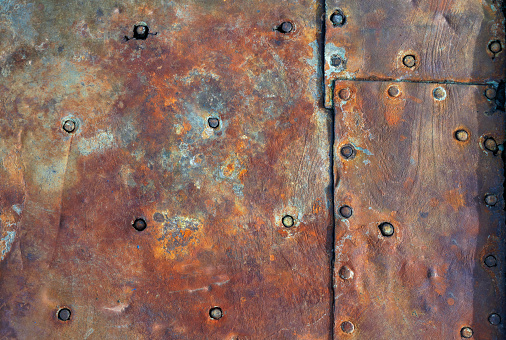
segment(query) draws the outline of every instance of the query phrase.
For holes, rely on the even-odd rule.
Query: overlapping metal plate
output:
[[[331,326],[331,264],[332,215],[330,203],[329,116],[321,107],[320,20],[323,8],[314,1],[142,1],[122,2],[110,1],[3,1],[0,5],[1,26],[0,157],[1,240],[0,285],[0,339],[259,339],[327,339]],[[147,24],[150,33],[145,40],[133,39],[133,26]],[[287,35],[275,29],[284,21],[292,21],[295,29]],[[145,218],[148,227],[139,233],[131,225],[136,218]],[[70,135],[61,128],[66,120],[74,120],[78,127]],[[57,311],[65,306],[72,312],[68,321],[58,320]],[[221,307],[224,316],[217,321],[209,316],[211,307]],[[295,225],[287,229],[281,221],[286,214],[295,218]],[[219,127],[213,130],[208,123],[208,117],[219,118]]]
[[[357,328],[351,335],[357,339],[459,339],[462,328],[471,327],[477,339],[502,339],[503,328],[488,321],[490,314],[504,315],[504,236],[503,163],[499,153],[487,150],[484,143],[487,138],[503,141],[505,137],[504,113],[494,110],[494,104],[484,96],[485,86],[346,81],[336,83],[336,94],[349,89],[351,96],[346,102],[336,95],[336,141],[335,145],[336,207],[335,312],[336,334],[344,334],[340,324],[349,320]],[[394,235],[384,236],[380,227],[384,221],[394,226]],[[345,205],[353,207],[353,216],[344,218],[340,208]],[[343,157],[342,149],[351,145],[356,153],[350,158]],[[485,204],[486,195],[495,195],[499,199],[493,206]],[[487,267],[485,259],[493,255],[499,265]],[[467,131],[467,140],[461,141],[455,138],[457,131]],[[440,100],[434,98],[434,93],[442,90],[447,96]],[[396,98],[391,96],[392,87],[398,90]]]

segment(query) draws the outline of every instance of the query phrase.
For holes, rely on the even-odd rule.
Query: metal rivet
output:
[[[341,66],[342,62],[342,58],[338,55],[333,55],[331,58],[331,64],[333,67],[337,67]]]
[[[495,54],[501,52],[502,50],[502,45],[500,41],[496,40],[490,43],[488,47],[491,52]]]
[[[215,129],[219,127],[219,120],[218,118],[210,117],[212,118],[208,118],[208,124],[211,128]]]
[[[334,27],[342,27],[346,22],[346,17],[342,11],[340,10],[336,10],[330,17],[330,21],[331,21]]]
[[[135,39],[144,40],[148,37],[149,31],[149,30],[148,26],[144,25],[135,25],[133,31],[133,38]]]
[[[500,315],[496,313],[493,313],[489,315],[488,320],[490,324],[495,325],[499,325],[501,323],[501,319]]]
[[[470,327],[463,327],[461,330],[461,337],[466,338],[470,338],[472,337],[474,332],[473,331]]]
[[[497,204],[498,200],[498,199],[497,195],[491,194],[487,194],[485,197],[485,203],[489,206],[495,206]]]
[[[222,318],[223,316],[223,312],[221,308],[217,307],[214,307],[210,309],[209,314],[211,318],[217,320]]]
[[[403,61],[402,59],[404,66],[405,66],[409,68],[413,68],[416,64],[416,57],[413,55],[406,55],[405,57],[404,55]]]
[[[292,216],[288,215],[287,215],[282,218],[282,223],[284,227],[289,228],[293,227],[295,222],[294,218]]]
[[[381,231],[382,236],[388,237],[392,236],[394,233],[394,228],[392,224],[388,222],[384,222],[379,225],[380,232]]]
[[[498,151],[498,147],[497,143],[494,138],[488,137],[487,137],[484,142],[484,146],[486,150],[493,152],[497,152]]]
[[[133,225],[134,229],[136,229],[138,231],[144,231],[142,230],[146,229],[147,225],[145,220],[141,218],[137,218],[134,222]]]
[[[353,146],[351,145],[346,145],[341,148],[340,152],[343,158],[348,159],[350,159],[354,157],[356,153],[356,152]]]
[[[492,267],[496,267],[497,265],[497,260],[495,256],[493,255],[488,255],[484,260],[485,265],[490,268]]]
[[[351,217],[353,213],[353,209],[349,206],[347,205],[343,205],[339,210],[340,215],[345,218],[349,218]]]
[[[390,86],[387,91],[389,96],[392,97],[398,97],[400,94],[400,90],[398,86],[394,85],[392,86]]]
[[[57,315],[58,319],[62,321],[66,321],[70,320],[71,313],[70,309],[66,308],[62,308],[58,310]]]
[[[446,97],[446,93],[445,89],[441,87],[438,87],[434,89],[433,94],[434,98],[439,101],[444,100]]]
[[[465,130],[461,129],[459,130],[457,130],[454,135],[455,139],[462,142],[467,141],[469,137],[469,133]]]
[[[290,22],[283,22],[282,24],[278,26],[277,30],[282,33],[286,34],[292,32],[294,27],[292,23]]]
[[[345,89],[341,89],[338,94],[340,99],[344,100],[345,101],[349,100],[351,97],[351,90],[350,92],[349,88],[343,88]]]
[[[76,127],[76,122],[73,120],[66,120],[63,125],[62,129],[68,133],[71,133],[75,131]]]
[[[343,321],[341,325],[341,328],[344,333],[348,333],[348,334],[353,332],[355,328],[354,324],[352,322],[348,321]]]
[[[486,98],[490,99],[491,100],[495,98],[497,93],[496,94],[496,89],[494,88],[488,88],[485,90],[485,94]]]
[[[339,271],[339,276],[343,279],[345,280],[352,279],[354,275],[354,272],[347,266],[343,266]]]

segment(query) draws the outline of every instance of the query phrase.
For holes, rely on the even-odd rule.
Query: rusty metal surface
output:
[[[1,29],[0,154],[1,261],[0,266],[0,339],[293,339],[328,339],[331,327],[331,255],[332,221],[329,162],[331,121],[321,105],[320,25],[323,8],[315,1],[130,1],[63,2],[47,0],[41,1],[1,1],[0,6]],[[138,231],[131,226],[138,217],[146,220],[145,230]],[[284,227],[281,219],[288,214],[294,218],[292,228]],[[290,32],[288,25],[277,27],[287,20],[294,23]],[[142,221],[134,225],[143,230]]]
[[[484,95],[488,86],[455,85],[390,82],[338,81],[335,88],[335,205],[336,209],[335,270],[335,331],[338,337],[345,336],[346,322],[351,322],[355,328],[349,338],[362,339],[460,339],[462,328],[471,327],[475,339],[505,339],[504,327],[488,322],[491,314],[505,315],[504,214],[502,145],[496,151],[490,138],[502,144],[505,138],[504,112],[496,110],[496,105]],[[341,210],[344,205],[352,208],[351,217],[348,209]]]
[[[344,79],[399,80],[480,83],[500,80],[504,78],[505,57],[503,51],[505,47],[504,18],[502,11],[502,1],[488,0],[368,0],[364,1],[326,0],[325,64],[326,106],[331,109],[333,92],[331,87],[333,79]],[[343,25],[334,25],[331,21],[332,16],[338,10],[346,19]],[[403,62],[405,56],[414,56],[415,60],[406,67]],[[339,63],[332,64],[332,58],[340,58]]]
[[[0,339],[438,339],[503,339],[505,311],[503,156],[505,134],[504,109],[504,23],[501,2],[468,0],[386,1],[248,1],[188,0],[177,2],[153,1],[12,1],[0,2],[0,279]]]

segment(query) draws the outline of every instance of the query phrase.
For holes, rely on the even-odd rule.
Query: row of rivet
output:
[[[71,318],[71,311],[68,307],[59,308],[56,315],[58,320],[63,321],[65,322],[70,320]],[[223,312],[221,308],[219,307],[214,307],[209,310],[209,315],[211,319],[218,320],[222,318],[223,316]]]
[[[65,120],[62,126],[62,129],[69,134],[77,131],[77,124],[76,120],[70,119],[66,120]],[[209,119],[208,117],[208,124],[212,129],[216,129],[219,127],[220,123],[219,119],[214,117],[210,117]]]

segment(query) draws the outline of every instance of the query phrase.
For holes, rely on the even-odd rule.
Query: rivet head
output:
[[[485,91],[485,97],[490,100],[495,99],[497,93],[495,88],[487,88]]]
[[[282,219],[282,223],[284,227],[289,228],[293,227],[295,223],[295,221],[293,217],[289,215],[285,215]]]
[[[342,27],[346,22],[346,17],[342,11],[340,10],[336,10],[330,17],[330,21],[331,21],[334,27]]]
[[[356,153],[355,148],[351,145],[346,145],[342,147],[340,151],[342,157],[346,159],[353,159]]]
[[[346,88],[342,89],[341,89],[338,94],[340,99],[344,100],[345,101],[349,100],[351,97],[351,93],[350,89]]]
[[[337,67],[341,66],[342,62],[342,58],[338,55],[333,55],[331,58],[331,64],[333,67]]]
[[[218,118],[212,117],[210,118],[208,118],[208,124],[211,128],[215,129],[219,127],[219,123],[220,123]]]
[[[400,94],[400,90],[398,86],[394,85],[393,85],[388,88],[387,92],[389,96],[394,98],[399,96]]]
[[[485,201],[486,205],[491,206],[495,206],[497,204],[498,200],[498,199],[497,195],[491,194],[487,194],[485,197]]]
[[[147,228],[147,224],[145,220],[141,218],[137,218],[132,224],[135,230],[136,229],[138,231],[142,231]]]
[[[444,100],[446,97],[446,93],[445,89],[441,87],[438,87],[434,89],[433,94],[434,98],[439,101]]]
[[[348,266],[344,266],[340,268],[339,273],[340,278],[344,279],[345,280],[352,279],[354,275],[354,273]]]
[[[490,324],[495,325],[499,325],[501,323],[501,319],[500,315],[496,313],[493,313],[489,315],[488,320]]]
[[[413,55],[408,55],[404,56],[402,61],[405,67],[412,68],[416,66],[416,57]]]
[[[494,138],[488,137],[487,137],[484,142],[484,146],[486,150],[493,152],[497,152],[498,151],[498,147],[497,143]]]
[[[292,32],[294,28],[293,24],[290,22],[284,22],[280,24],[277,29],[278,29],[279,32],[286,34]]]
[[[497,258],[493,255],[488,255],[484,260],[485,265],[490,268],[498,266],[497,265]]]
[[[63,125],[62,127],[65,132],[70,133],[74,132],[76,129],[76,122],[73,120],[66,120]]]
[[[210,309],[209,314],[212,319],[217,320],[221,319],[223,316],[223,312],[221,308],[219,307],[214,307]]]
[[[62,321],[66,321],[70,320],[71,314],[71,313],[70,309],[66,308],[62,308],[58,310],[57,315],[58,319]]]
[[[491,52],[495,54],[501,52],[502,50],[502,45],[500,41],[498,40],[497,40],[490,42],[490,43],[488,47]]]
[[[133,38],[135,39],[144,40],[148,37],[149,31],[149,27],[145,25],[134,25],[133,34]]]
[[[466,338],[470,338],[472,337],[474,332],[473,331],[470,327],[463,327],[461,330],[461,337]]]
[[[353,323],[349,321],[345,321],[341,323],[341,328],[344,333],[349,333],[347,334],[353,333],[353,332],[355,329],[355,327]]]
[[[456,131],[454,135],[455,139],[462,142],[467,141],[469,137],[469,133],[466,130],[460,129]]]
[[[379,225],[379,227],[380,231],[383,236],[388,237],[392,236],[394,233],[394,226],[390,223],[388,222],[384,222]]]
[[[339,212],[342,217],[347,219],[351,217],[353,213],[353,209],[350,206],[346,205],[342,205],[344,206],[340,207]]]

